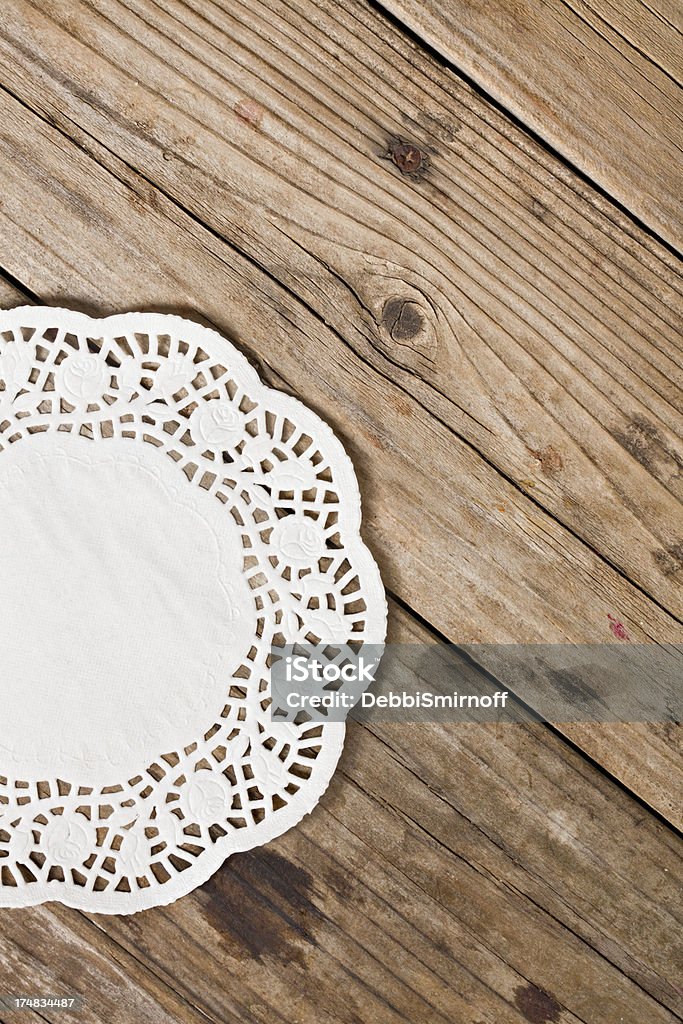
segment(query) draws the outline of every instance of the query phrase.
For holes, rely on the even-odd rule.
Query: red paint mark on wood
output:
[[[618,640],[629,641],[630,637],[623,623],[610,614],[608,614],[610,629],[613,634]]]
[[[235,103],[234,110],[238,117],[253,128],[258,129],[261,124],[265,110],[257,101],[246,98]]]

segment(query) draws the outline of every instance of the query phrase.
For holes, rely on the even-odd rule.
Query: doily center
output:
[[[44,434],[4,451],[0,482],[0,633],[3,736],[12,739],[7,753],[17,777],[48,771],[66,779],[74,775],[92,785],[138,774],[164,750],[172,751],[199,738],[224,707],[229,679],[253,644],[255,617],[253,600],[242,570],[242,547],[239,532],[226,508],[214,496],[198,493],[166,457],[149,446],[114,438],[98,444],[83,438]]]

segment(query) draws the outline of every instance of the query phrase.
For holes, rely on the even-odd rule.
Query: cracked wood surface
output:
[[[378,6],[389,12],[469,77],[573,164],[675,248],[683,247],[683,218],[681,209],[683,144],[683,106],[680,99],[683,76],[683,7],[675,0],[525,0],[405,0],[378,0]]]
[[[268,382],[296,393],[328,418],[355,460],[364,499],[364,534],[401,606],[391,603],[392,637],[416,640],[606,640],[618,638],[681,641],[681,283],[672,255],[366,4],[136,0],[29,4],[7,0],[0,29],[1,266],[37,301],[74,306],[97,316],[131,307],[164,309],[209,322],[243,348]],[[577,750],[549,727],[402,726],[352,726],[339,772],[315,815],[267,848],[232,859],[206,886],[172,906],[121,920],[48,907],[14,913],[0,932],[5,990],[14,970],[23,989],[87,992],[84,1021],[425,1021],[474,1023],[672,1021],[681,1010],[674,959],[681,854],[670,829],[608,777],[614,776],[670,821],[677,821],[680,760],[677,731],[671,726],[563,726]],[[0,305],[26,301],[12,283],[0,280]]]

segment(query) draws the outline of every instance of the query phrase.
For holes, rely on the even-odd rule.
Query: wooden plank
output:
[[[205,887],[175,905],[126,919],[91,917],[89,927],[79,914],[62,907],[9,913],[1,947],[14,981],[40,993],[82,990],[87,994],[84,1020],[158,1019],[144,1003],[149,971],[161,976],[153,984],[168,1019],[186,1020],[190,1003],[211,1021],[308,1021],[486,1020],[515,1024],[561,1013],[564,1021],[612,1022],[617,1012],[624,1021],[671,1021],[680,997],[672,986],[676,899],[682,866],[670,833],[544,727],[532,726],[449,728],[352,725],[339,775],[317,811],[300,828],[266,849],[232,859]],[[395,642],[437,642],[416,621],[392,603],[390,639]],[[126,985],[117,985],[112,1007],[105,957],[126,970]],[[27,300],[0,278],[0,297],[6,306]],[[35,933],[49,937],[36,954]],[[88,952],[73,949],[86,938]],[[60,969],[56,980],[44,965]]]
[[[539,0],[535,3],[503,0],[492,7],[484,0],[380,0],[383,6],[551,145],[557,151],[679,251],[683,245],[683,223],[680,200],[683,183],[680,172],[683,149],[683,120],[681,116],[681,55],[683,51],[679,4],[670,5],[671,21],[640,0],[630,0],[625,4],[607,0]]]
[[[372,726],[372,731],[353,725],[340,775],[301,834],[230,861],[205,887],[173,906],[123,920],[83,916],[66,908],[46,907],[8,913],[0,944],[7,976],[0,972],[0,986],[40,994],[82,993],[86,1001],[78,1016],[85,1021],[173,1020],[268,1021],[445,1021],[476,1018],[521,1024],[542,1007],[568,1021],[609,1022],[618,1011],[624,1021],[671,1021],[679,998],[670,983],[672,918],[679,868],[670,833],[542,727],[466,728]],[[424,628],[392,604],[392,642],[434,642]],[[635,884],[629,876],[632,835],[647,865]],[[0,294],[7,305],[26,299],[0,279]],[[607,837],[618,833],[624,841],[614,846]]]
[[[370,9],[351,1],[296,6],[248,1],[223,11],[212,3],[169,0],[100,0],[86,8],[51,2],[36,11],[21,0],[9,0],[0,30],[0,68],[6,84],[71,135],[91,134],[264,268],[332,326],[363,362],[370,364],[496,466],[504,476],[679,618],[683,618],[683,540],[681,283],[678,264],[434,62],[420,56]],[[422,176],[404,176],[388,156],[389,140],[405,134],[431,159]],[[486,506],[485,523],[518,514],[501,496]],[[611,638],[606,617],[601,632]]]
[[[144,1021],[149,1024],[166,1024],[170,1021],[186,1024],[204,1024],[215,1019],[196,1009],[189,1000],[179,996],[136,957],[127,952],[82,915],[65,907],[44,906],[3,912],[0,934],[0,989],[3,995],[38,997],[77,997],[81,1002],[73,1011],[46,1007],[36,1011],[0,1010],[0,1017],[9,1024],[22,1024],[40,1019],[56,1023],[77,1020],[83,1024],[129,1024],[133,1021]],[[241,1022],[241,1018],[233,1017],[229,1024]],[[228,1016],[221,1016],[220,1023],[228,1022]]]
[[[203,889],[178,903],[132,919],[102,919],[102,927],[134,955],[154,963],[162,978],[174,977],[182,994],[195,994],[201,976],[201,1007],[219,1017],[228,974],[234,973],[261,996],[256,1019],[316,1021],[489,1021],[498,1023],[534,1021],[533,1005],[548,1007],[547,1019],[603,1024],[669,1020],[683,1005],[676,987],[676,903],[681,874],[680,851],[672,834],[543,726],[443,726],[351,725],[339,771],[318,809],[297,828],[267,847],[230,860]],[[393,640],[427,641],[426,630],[392,605]],[[171,964],[160,961],[158,950],[182,946],[182,961]]]
[[[667,831],[545,729],[511,729],[504,739],[489,729],[464,736],[425,729],[423,749],[394,730],[353,730],[341,777],[318,815],[268,849],[233,861],[199,893],[173,907],[127,920],[92,919],[132,956],[145,962],[214,1019],[323,1021],[484,1020],[516,1024],[537,1019],[572,1021],[672,1021],[679,1004],[673,985],[672,915],[680,866]],[[9,103],[3,164],[8,179],[5,240],[13,271],[25,272],[44,300],[64,301],[68,291],[94,312],[133,302],[187,306],[216,318],[218,326],[252,341],[259,357],[271,359],[348,434],[358,455],[383,442],[397,446],[397,393],[369,369],[369,388],[332,333],[284,289],[226,247],[113,158],[107,173],[36,121],[16,127],[24,113]],[[377,514],[390,513],[401,477],[429,438],[429,418],[411,409],[419,433],[390,475],[384,453],[369,456],[380,469],[370,507]],[[437,454],[452,468],[474,469],[482,489],[495,477],[462,447],[434,428]],[[339,380],[316,382],[314,369],[298,368],[302,353],[329,353],[329,365]],[[558,529],[557,543],[568,544],[572,567],[582,547]],[[287,329],[273,338],[273,312],[288,320]],[[390,543],[391,528],[374,525],[372,535]],[[606,573],[597,586],[614,593],[614,574]],[[398,513],[399,537],[407,542],[411,531]],[[521,558],[508,540],[501,557]],[[584,611],[591,591],[580,573]],[[428,553],[436,554],[435,535],[427,531]],[[546,571],[558,570],[549,546]],[[541,627],[551,629],[554,605]],[[460,524],[449,512],[446,529]],[[414,523],[420,506],[411,496]],[[97,148],[80,133],[78,142]],[[660,612],[659,627],[671,624]]]
[[[645,57],[660,68],[680,87],[683,73],[683,9],[677,0],[592,0],[577,8],[581,16],[588,17],[592,15],[591,22],[599,33],[598,22],[604,22]]]
[[[9,309],[19,305],[32,304],[31,297],[24,291],[0,275],[0,309]]]
[[[366,536],[378,555],[387,585],[455,642],[542,640],[606,640],[616,614],[634,639],[670,642],[680,635],[680,625],[503,477],[441,421],[367,361],[288,290],[188,215],[104,148],[80,133],[79,145],[94,147],[107,169],[5,94],[1,99],[0,160],[4,184],[2,220],[6,264],[14,276],[24,275],[27,285],[43,299],[103,313],[123,308],[169,309],[209,320],[230,337],[248,340],[248,348],[265,370],[273,362],[283,379],[325,416],[344,440],[358,467],[365,504]],[[670,727],[565,726],[563,730],[664,815],[676,815],[677,733]],[[626,732],[639,742],[636,751],[621,742]],[[252,230],[247,218],[235,224],[238,231]]]

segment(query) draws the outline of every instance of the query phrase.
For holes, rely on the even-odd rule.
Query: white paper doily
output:
[[[25,307],[0,314],[0,906],[25,906],[52,899],[94,912],[129,913],[174,900],[204,882],[230,854],[257,846],[286,831],[312,810],[327,786],[343,748],[344,724],[275,724],[270,720],[268,655],[273,641],[384,642],[387,604],[376,564],[359,537],[360,497],[351,462],[327,425],[301,403],[263,385],[244,357],[217,333],[175,316],[132,313],[100,320],[60,309]]]

